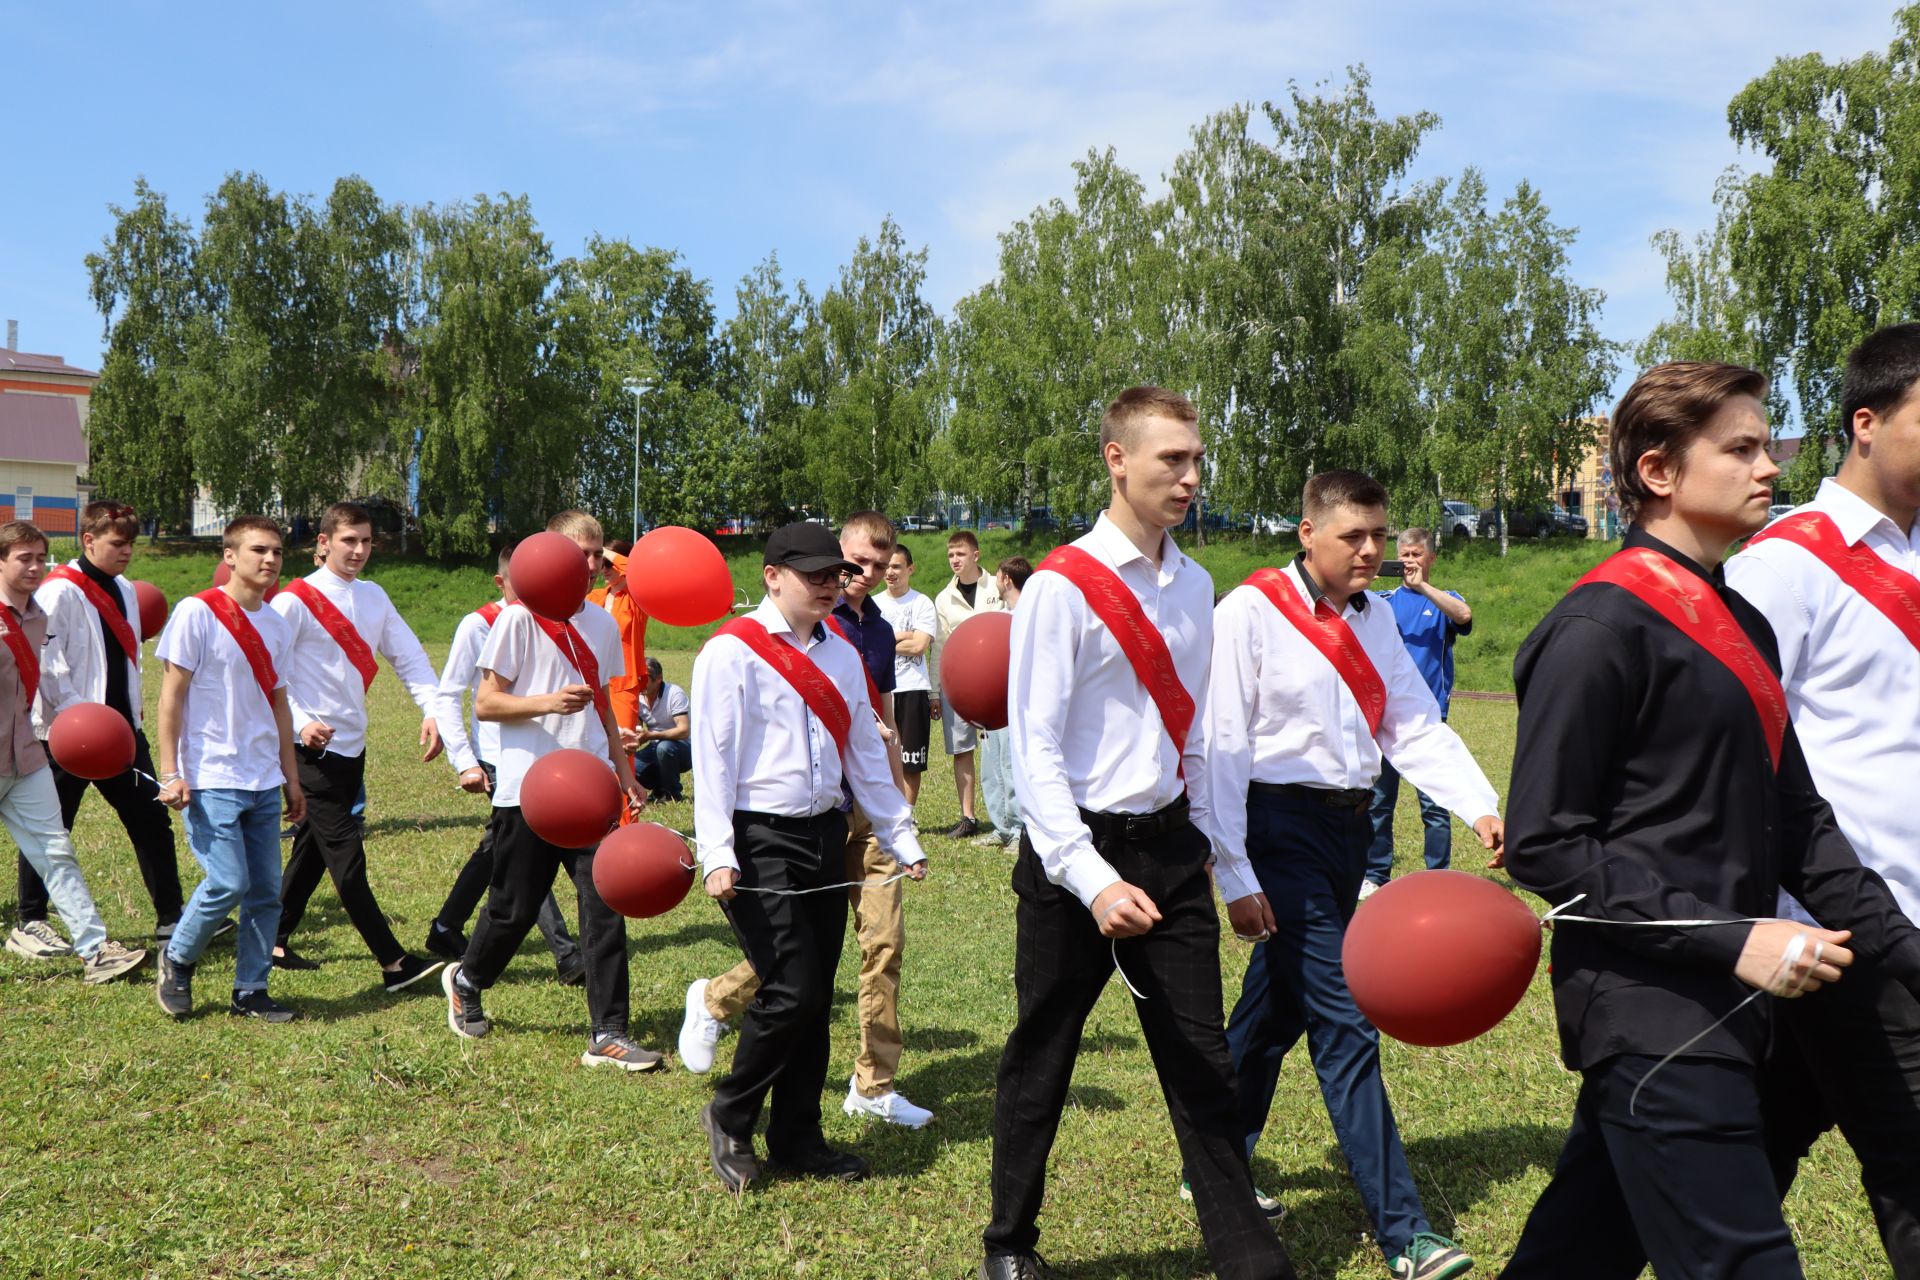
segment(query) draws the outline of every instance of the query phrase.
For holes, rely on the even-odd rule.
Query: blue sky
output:
[[[1445,176],[1478,164],[1498,196],[1525,178],[1540,188],[1559,222],[1579,227],[1575,275],[1607,291],[1606,333],[1635,341],[1668,311],[1650,233],[1709,226],[1717,174],[1742,159],[1726,136],[1726,101],[1777,57],[1815,50],[1836,59],[1887,47],[1893,5],[1769,0],[1345,4],[1051,0],[1032,5],[518,3],[513,0],[391,0],[381,4],[48,4],[0,0],[0,317],[21,320],[21,346],[96,367],[103,341],[82,265],[141,174],[191,216],[228,170],[255,169],[280,188],[323,194],[338,175],[359,172],[388,200],[443,203],[481,192],[526,193],[558,254],[572,253],[594,232],[678,249],[728,313],[735,281],[770,250],[817,290],[888,212],[931,254],[928,295],[943,310],[994,274],[997,233],[1045,199],[1069,192],[1072,160],[1107,144],[1155,190],[1192,124],[1232,102],[1284,98],[1288,82],[1341,81],[1349,64],[1366,64],[1382,112],[1437,111],[1444,123],[1422,151],[1418,176]]]

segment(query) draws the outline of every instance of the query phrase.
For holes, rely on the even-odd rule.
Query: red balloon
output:
[[[49,729],[47,744],[55,762],[68,772],[87,779],[104,780],[120,776],[133,766],[136,748],[133,729],[125,718],[103,703],[84,702],[70,705],[56,715]]]
[[[662,526],[646,533],[628,556],[627,585],[637,605],[650,616],[672,626],[698,626],[729,615],[736,600],[731,576],[722,553],[710,539],[694,530],[675,526]]]
[[[695,878],[695,861],[685,839],[678,833],[656,823],[636,823],[619,828],[602,842],[594,855],[593,882],[603,901],[625,917],[641,919],[659,916],[677,906],[686,896]]]
[[[940,665],[942,693],[958,718],[990,730],[1004,729],[1008,723],[1008,682],[1010,655],[1011,614],[1002,610],[978,614],[957,626],[942,647]]]
[[[133,583],[137,600],[140,624],[140,633],[143,638],[151,638],[157,635],[163,628],[169,614],[169,604],[163,592],[155,584],[136,579]]]
[[[223,561],[216,566],[211,585],[215,588],[223,587],[230,580],[232,571],[230,566]],[[279,585],[277,579],[274,584],[270,585],[263,594],[263,600],[271,600],[278,593]]]
[[[518,600],[536,614],[550,621],[565,622],[578,612],[586,598],[591,584],[591,576],[586,557],[578,545],[562,534],[546,531],[531,535],[516,546],[509,563],[509,578]]]
[[[1465,1042],[1493,1028],[1515,1007],[1531,983],[1541,953],[1541,922],[1518,897],[1490,880],[1455,870],[1424,870],[1395,879],[1367,899],[1347,927],[1341,958],[1347,982],[1360,1011],[1381,1031],[1405,1043],[1437,1047]]]
[[[539,838],[561,848],[588,848],[604,839],[619,817],[623,799],[607,758],[581,749],[561,749],[544,754],[531,765],[521,783],[520,803],[525,820]]]

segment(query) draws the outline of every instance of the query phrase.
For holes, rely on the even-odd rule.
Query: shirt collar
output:
[[[309,575],[307,580],[315,586],[330,589],[337,592],[351,591],[355,580],[350,580],[338,574],[329,565],[323,564]]]
[[[1920,532],[1920,523],[1916,523],[1915,530],[1900,530],[1891,519],[1832,477],[1822,479],[1814,504],[1832,519],[1849,545],[1856,545],[1881,525],[1912,542]]]
[[[771,596],[766,596],[749,616],[760,623],[770,635],[795,635],[785,616],[779,609]],[[824,623],[816,624],[808,644],[817,643],[824,639],[826,632]]]
[[[1718,589],[1724,587],[1724,567],[1716,564],[1710,570],[1635,524],[1630,525],[1623,539],[1623,549],[1641,547],[1654,550]]]
[[[1090,532],[1082,540],[1098,550],[1117,570],[1136,560],[1152,565],[1149,559],[1102,510]],[[1163,531],[1161,545],[1161,561],[1157,571],[1162,584],[1172,580],[1184,565],[1186,558],[1168,532]]]
[[[1307,593],[1310,608],[1316,608],[1326,596],[1320,585],[1306,567],[1305,560],[1305,552],[1297,553],[1291,565]],[[1367,607],[1369,592],[1363,589],[1354,593],[1350,598],[1348,603],[1355,613],[1364,613]]]
[[[859,625],[865,625],[869,619],[868,611],[855,609],[843,594],[836,602],[833,612],[844,616]],[[870,592],[864,602],[871,607],[871,612],[878,613],[878,607]]]

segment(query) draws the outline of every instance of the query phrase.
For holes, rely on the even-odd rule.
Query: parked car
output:
[[[1263,517],[1265,531],[1274,535],[1289,535],[1298,533],[1300,516]]]
[[[1794,510],[1796,504],[1788,503],[1777,503],[1770,505],[1768,511],[1768,522],[1780,519]]]
[[[1479,512],[1468,502],[1446,499],[1442,504],[1443,529],[1446,535],[1461,538],[1474,537],[1479,523]]]
[[[935,532],[946,528],[945,517],[937,515],[922,515],[905,517],[900,523],[899,528],[902,533],[917,532]]]
[[[1030,508],[1026,514],[1022,527],[1025,533],[1054,532],[1058,526],[1048,506]]]
[[[1076,513],[1068,517],[1065,524],[1066,532],[1073,534],[1084,534],[1091,530],[1091,520],[1084,514]]]
[[[1511,520],[1510,537],[1544,539],[1555,536],[1587,537],[1589,528],[1586,518],[1570,513],[1557,502],[1524,509],[1510,510]],[[1501,512],[1496,508],[1487,508],[1479,513],[1477,528],[1480,534],[1490,538],[1501,537]]]

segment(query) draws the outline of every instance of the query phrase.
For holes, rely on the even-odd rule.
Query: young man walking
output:
[[[1430,580],[1434,557],[1431,532],[1416,526],[1399,532],[1396,549],[1404,570],[1402,585],[1382,594],[1411,659],[1436,700],[1441,721],[1447,720],[1454,675],[1453,648],[1456,638],[1470,634],[1474,615],[1459,592],[1439,590]],[[1401,776],[1391,760],[1383,760],[1370,803],[1372,838],[1360,895],[1362,901],[1392,878],[1394,845],[1393,826]],[[1446,808],[1416,786],[1415,790],[1423,828],[1423,860],[1428,870],[1450,867],[1451,820]]]
[[[1270,1111],[1284,1057],[1304,1035],[1330,1118],[1390,1273],[1398,1280],[1444,1280],[1472,1269],[1472,1259],[1431,1228],[1410,1170],[1381,1076],[1378,1033],[1357,1008],[1343,976],[1342,951],[1367,862],[1369,798],[1384,768],[1396,766],[1450,807],[1497,853],[1503,835],[1494,790],[1457,736],[1446,725],[1386,606],[1364,588],[1377,575],[1387,538],[1387,493],[1358,471],[1336,470],[1316,475],[1306,485],[1299,533],[1303,551],[1287,569],[1262,569],[1230,593],[1215,611],[1209,723],[1218,875],[1237,935],[1258,939],[1227,1027],[1246,1153],[1249,1158]]]
[[[1803,1275],[1770,1168],[1758,1077],[1774,1009],[1755,990],[1790,999],[1839,980],[1856,952],[1912,993],[1920,991],[1920,936],[1877,874],[1861,865],[1814,786],[1778,677],[1778,645],[1764,616],[1726,583],[1718,563],[1729,547],[1764,524],[1778,469],[1767,454],[1766,378],[1752,369],[1706,362],[1661,365],[1640,376],[1613,415],[1610,464],[1628,530],[1623,548],[1580,581],[1522,645],[1515,662],[1519,715],[1506,864],[1515,881],[1556,904],[1576,903],[1552,932],[1552,976],[1564,1061],[1584,1076],[1567,1145],[1504,1273],[1508,1280],[1632,1279],[1650,1262],[1661,1280],[1769,1280]],[[1781,886],[1842,933],[1772,918]]]
[[[70,833],[87,788],[96,787],[114,810],[129,840],[155,913],[157,941],[165,943],[179,917],[182,901],[173,828],[166,809],[154,802],[153,762],[143,723],[140,613],[134,587],[124,576],[140,526],[133,510],[118,503],[95,501],[80,512],[81,557],[49,572],[34,596],[47,616],[47,644],[40,654],[41,678],[34,716],[36,734],[44,741],[54,719],[69,706],[81,702],[104,703],[126,720],[134,731],[135,753],[131,768],[116,777],[91,782],[50,762],[64,825]],[[8,950],[30,955],[52,938],[60,955],[70,950],[46,924],[48,900],[44,883],[23,856],[19,860],[19,925],[8,941]]]
[[[291,627],[263,598],[278,578],[284,550],[280,527],[265,516],[242,516],[228,523],[223,536],[223,564],[230,570],[225,583],[179,603],[162,634],[156,651],[164,666],[159,708],[161,802],[184,813],[188,845],[204,871],[158,961],[156,999],[164,1012],[178,1019],[191,1013],[194,969],[222,921],[239,908],[231,1013],[276,1024],[296,1016],[268,995],[273,942],[280,913],[281,868],[278,839],[285,787],[285,819],[298,824],[306,815],[282,665],[292,644]]]
[[[746,1012],[732,1068],[700,1116],[715,1173],[730,1190],[742,1191],[762,1173],[751,1136],[763,1107],[768,1107],[767,1152],[773,1164],[803,1176],[857,1181],[868,1174],[864,1158],[828,1148],[820,1122],[820,1099],[830,1051],[828,1022],[849,902],[843,884],[868,866],[851,855],[844,791],[865,817],[879,846],[914,879],[925,878],[925,861],[896,779],[858,651],[825,624],[843,588],[855,575],[880,576],[884,552],[856,564],[825,528],[803,522],[778,529],[766,543],[763,572],[767,596],[754,612],[724,625],[697,656],[693,674],[696,837],[708,895],[721,901],[759,986]]]
[[[960,624],[981,612],[997,611],[1003,607],[994,580],[980,569],[978,539],[971,530],[957,530],[948,538],[948,562],[954,576],[935,597],[937,624],[930,665],[931,712],[941,718],[944,746],[952,761],[961,817],[944,835],[957,839],[979,835],[976,802],[978,729],[957,717],[940,697],[939,668],[943,643]]]
[[[444,963],[412,955],[398,942],[368,883],[362,824],[353,811],[363,795],[368,727],[367,692],[378,672],[377,655],[386,658],[422,712],[423,761],[435,758],[442,746],[437,720],[446,718],[433,669],[421,645],[381,587],[360,577],[373,550],[372,517],[364,507],[345,502],[332,504],[322,515],[317,539],[322,566],[278,592],[270,606],[287,622],[291,640],[282,665],[298,739],[296,754],[308,810],[295,835],[292,853],[283,873],[282,899],[274,966],[306,971],[320,966],[291,949],[290,941],[323,874],[331,877],[348,916],[379,966],[385,991],[398,992],[414,986]]]
[[[1765,614],[1776,639],[1789,711],[1813,780],[1861,861],[1882,875],[1909,921],[1920,921],[1920,813],[1899,781],[1920,778],[1920,324],[1885,327],[1857,346],[1847,363],[1840,399],[1851,445],[1837,475],[1823,481],[1815,499],[1770,525],[1727,563],[1727,583]],[[1783,1005],[1761,1080],[1776,1178],[1784,1195],[1799,1160],[1821,1133],[1837,1124],[1860,1160],[1862,1178],[1893,1273],[1900,1280],[1920,1280],[1920,1002],[1884,965],[1861,960],[1834,990]],[[1806,921],[1805,910],[1789,898],[1780,913]]]
[[[931,687],[927,657],[939,626],[933,600],[911,587],[914,568],[912,550],[902,541],[892,548],[885,572],[887,590],[874,599],[895,633],[893,708],[905,793],[910,807],[916,804],[929,759],[931,724]]]
[[[508,577],[510,558],[517,541],[509,539],[499,552],[494,579],[500,598],[463,617],[457,625],[438,686],[446,718],[439,720],[440,735],[462,791],[489,797],[495,787],[500,746],[499,723],[476,718],[470,734],[465,713],[466,698],[480,683],[479,656],[500,613],[518,600]],[[427,952],[455,963],[464,955],[469,943],[466,928],[493,879],[493,826],[489,823],[429,928],[424,945]],[[583,986],[586,968],[551,890],[547,892],[535,921],[555,960],[557,979],[564,985]]]
[[[1212,635],[1212,583],[1205,571],[1178,551],[1167,531],[1183,521],[1199,487],[1202,448],[1195,411],[1183,395],[1151,387],[1135,387],[1116,398],[1103,415],[1099,444],[1113,486],[1110,504],[1087,535],[1050,555],[1032,576],[1013,619],[1008,697],[1015,783],[1026,825],[1015,870],[1017,1019],[997,1071],[992,1168],[993,1219],[985,1232],[981,1280],[1035,1280],[1052,1274],[1036,1253],[1047,1160],[1062,1116],[1086,1018],[1118,967],[1131,989],[1186,1165],[1208,1254],[1216,1273],[1231,1280],[1294,1276],[1286,1250],[1256,1203],[1238,1120],[1223,1024],[1218,922],[1211,879],[1204,708]],[[1243,866],[1223,872],[1223,882],[1245,883]]]
[[[624,919],[603,901],[593,883],[594,848],[564,849],[543,840],[526,821],[520,805],[521,786],[534,761],[553,750],[578,749],[604,756],[629,804],[641,804],[647,796],[635,781],[606,687],[610,676],[623,670],[618,627],[605,609],[586,601],[564,624],[538,617],[522,604],[509,605],[495,620],[478,661],[482,674],[475,715],[501,725],[491,827],[494,869],[487,902],[462,959],[442,974],[451,1031],[466,1038],[484,1037],[490,1029],[481,994],[497,981],[535,921],[560,869],[575,882],[591,1028],[581,1065],[644,1072],[660,1065],[661,1055],[629,1039],[629,977]],[[566,511],[550,519],[547,530],[563,534],[579,546],[593,575],[599,573],[604,537],[596,519],[580,511]]]

